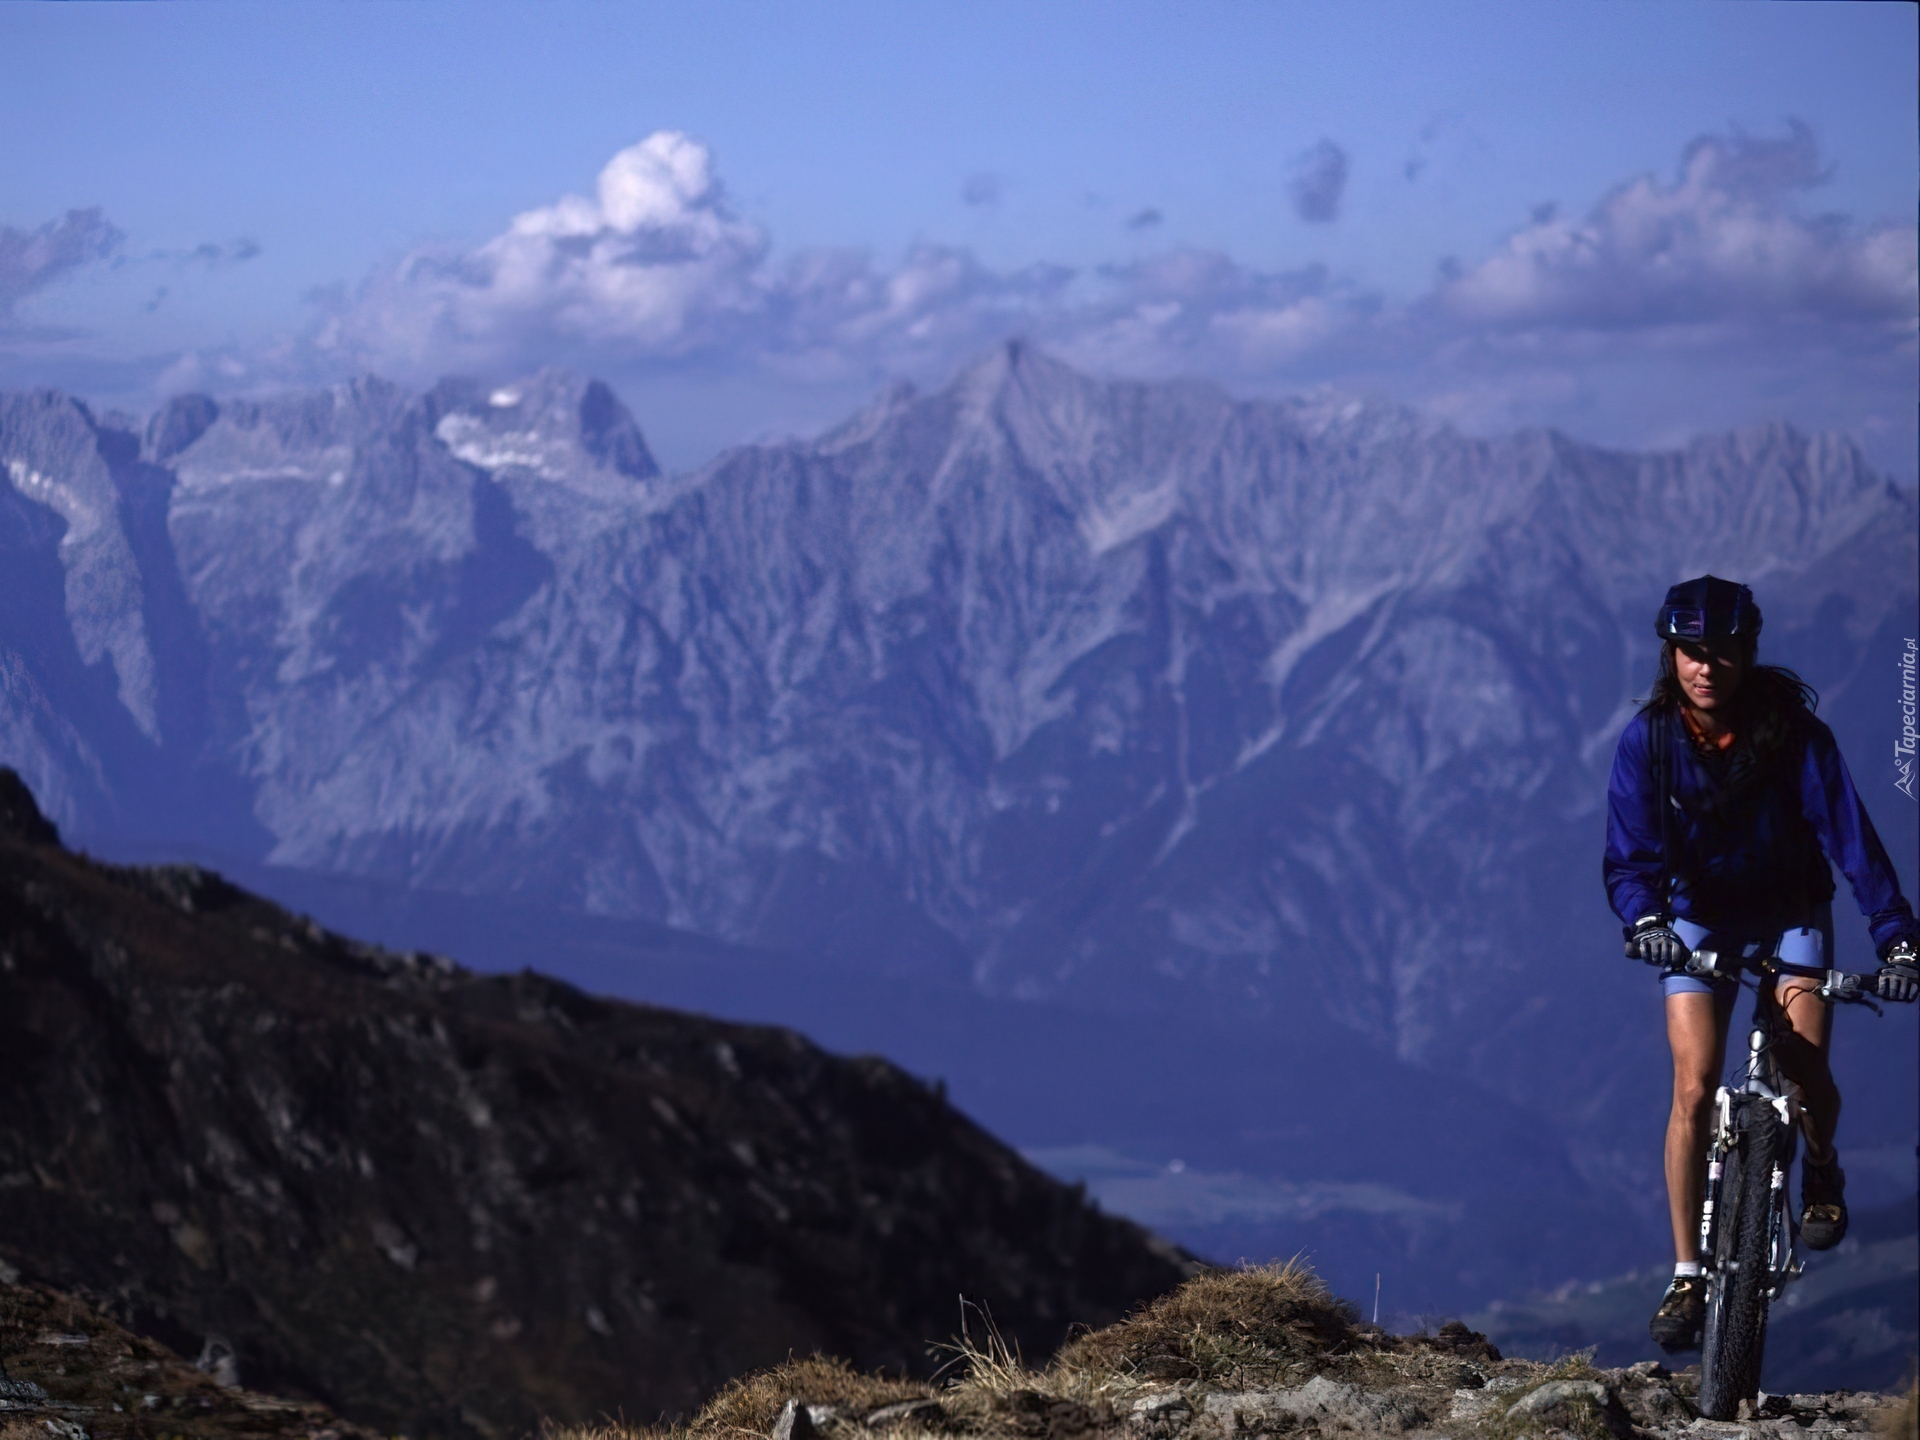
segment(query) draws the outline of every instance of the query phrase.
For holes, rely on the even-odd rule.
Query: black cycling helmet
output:
[[[1762,627],[1762,616],[1749,587],[1708,574],[1671,587],[1656,617],[1656,632],[1663,641],[1700,645],[1716,640],[1734,639],[1750,650],[1756,643]]]

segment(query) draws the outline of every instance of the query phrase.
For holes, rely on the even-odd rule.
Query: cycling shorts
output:
[[[1719,973],[1732,977],[1749,968],[1757,972],[1762,958],[1776,958],[1781,973],[1822,977],[1831,964],[1834,951],[1832,910],[1829,902],[1816,906],[1806,925],[1782,930],[1756,932],[1731,926],[1706,927],[1684,918],[1674,919],[1673,928],[1690,949],[1706,948],[1717,952]],[[1668,973],[1661,976],[1664,995],[1713,993],[1713,983],[1693,975]]]

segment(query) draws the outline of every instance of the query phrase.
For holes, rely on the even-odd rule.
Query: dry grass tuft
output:
[[[50,1440],[48,1431],[37,1424],[19,1419],[11,1419],[0,1422],[0,1440]]]
[[[1048,1422],[1056,1420],[1073,1430],[1092,1428],[1112,1419],[1110,1406],[1091,1413],[1085,1405],[1105,1401],[1111,1388],[1110,1378],[1060,1364],[1058,1360],[1042,1372],[1030,1369],[1016,1350],[1011,1349],[987,1315],[978,1335],[967,1333],[943,1348],[952,1355],[941,1397],[949,1417],[949,1428],[968,1434],[1026,1434],[1055,1428]]]
[[[989,1314],[982,1311],[953,1342],[937,1347],[953,1357],[941,1371],[948,1392],[963,1399],[1000,1399],[1012,1394],[1047,1389],[1046,1376],[1027,1367],[1018,1351],[1009,1346]]]
[[[1900,1405],[1885,1411],[1877,1419],[1876,1428],[1884,1440],[1920,1440],[1920,1376],[1908,1382]]]
[[[1348,1343],[1357,1314],[1350,1303],[1337,1299],[1313,1271],[1296,1260],[1281,1264],[1207,1273],[1152,1301],[1118,1324],[1078,1337],[1061,1351],[1052,1369],[1165,1379],[1214,1379],[1245,1371],[1272,1371],[1298,1359],[1336,1352]]]
[[[845,1360],[816,1354],[730,1380],[690,1421],[653,1427],[615,1421],[597,1425],[544,1425],[539,1440],[724,1440],[769,1436],[786,1401],[796,1399],[807,1405],[830,1406],[860,1415],[896,1402],[928,1397],[935,1392],[923,1382],[859,1373]]]
[[[858,1416],[897,1402],[936,1397],[947,1412],[947,1429],[965,1435],[1077,1434],[1108,1428],[1117,1420],[1116,1404],[1146,1381],[1266,1378],[1351,1348],[1356,1313],[1303,1264],[1290,1263],[1203,1274],[1145,1305],[1119,1324],[1073,1339],[1044,1370],[1030,1369],[982,1312],[946,1349],[952,1358],[939,1384],[861,1374],[842,1360],[816,1355],[742,1377],[725,1386],[690,1422],[669,1427],[549,1427],[543,1440],[764,1440],[789,1398]]]
[[[932,1396],[934,1390],[923,1382],[856,1372],[846,1361],[818,1354],[732,1380],[715,1395],[686,1428],[693,1436],[767,1436],[787,1400],[796,1398],[809,1405],[824,1405],[863,1414],[889,1404]]]

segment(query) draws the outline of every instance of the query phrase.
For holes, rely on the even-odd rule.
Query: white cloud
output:
[[[731,211],[708,149],[684,135],[661,131],[609,160],[592,199],[572,195],[515,217],[501,234],[474,249],[423,249],[329,303],[316,348],[339,365],[422,375],[454,368],[508,370],[561,358],[610,370],[685,359],[805,380],[907,371],[933,375],[1007,334],[1024,333],[1088,363],[1160,373],[1185,369],[1235,382],[1391,374],[1475,357],[1447,394],[1473,372],[1592,358],[1596,346],[1697,349],[1725,342],[1730,332],[1915,328],[1915,231],[1910,224],[1866,227],[1802,212],[1798,200],[1823,177],[1811,133],[1796,123],[1781,139],[1709,135],[1689,145],[1671,182],[1644,175],[1615,188],[1577,220],[1546,206],[1478,263],[1446,269],[1429,295],[1391,306],[1322,270],[1260,271],[1220,254],[1185,249],[1095,271],[1043,266],[1009,272],[988,269],[966,248],[923,244],[889,267],[860,252],[814,252],[772,262],[768,235]],[[1295,191],[1305,214],[1334,216],[1348,170],[1346,154],[1328,140],[1303,157]]]
[[[1391,301],[1326,268],[1260,269],[1222,253],[1187,247],[1105,267],[992,268],[966,247],[926,243],[887,263],[853,249],[774,255],[769,235],[733,211],[709,150],[685,135],[662,131],[611,158],[590,197],[570,195],[523,213],[479,246],[422,248],[348,290],[317,297],[318,323],[300,339],[179,360],[164,386],[255,387],[374,371],[418,383],[455,371],[501,377],[560,362],[719,416],[673,455],[678,464],[702,457],[721,439],[829,423],[888,378],[937,382],[992,343],[1020,334],[1097,373],[1207,376],[1244,393],[1334,385],[1419,403],[1477,429],[1549,423],[1616,444],[1773,416],[1873,437],[1878,463],[1911,474],[1914,387],[1920,376],[1915,227],[1908,221],[1862,225],[1806,207],[1824,172],[1812,135],[1797,123],[1779,137],[1705,136],[1686,147],[1671,178],[1637,176],[1601,196],[1583,216],[1543,205],[1485,255],[1445,268],[1427,294]],[[119,240],[96,212],[77,212],[59,227],[0,232],[0,300],[95,254]]]
[[[505,232],[475,250],[424,249],[370,278],[350,302],[338,304],[316,337],[320,349],[360,364],[409,370],[425,365],[488,363],[559,341],[652,355],[670,355],[713,342],[736,317],[763,309],[765,234],[730,214],[706,148],[676,132],[660,132],[612,157],[600,174],[594,200],[571,195],[515,217]]]
[[[1916,275],[1916,231],[1910,224],[1882,224],[1862,231],[1840,218],[1804,215],[1794,200],[1823,179],[1813,136],[1796,122],[1784,138],[1704,137],[1690,145],[1671,184],[1643,175],[1614,189],[1581,221],[1568,220],[1545,208],[1480,264],[1444,275],[1434,298],[1459,321],[1504,326],[1639,328],[1707,323],[1773,325],[1804,317],[1839,324],[1882,321],[1911,330],[1920,298]]]
[[[1051,314],[1036,317],[1027,330],[1079,364],[1101,370],[1145,374],[1203,373],[1243,383],[1307,358],[1320,346],[1364,333],[1375,306],[1361,291],[1339,284],[1320,266],[1289,272],[1257,272],[1218,252],[1186,249],[1166,252],[1127,266],[1108,267],[1072,293],[1072,302]]]

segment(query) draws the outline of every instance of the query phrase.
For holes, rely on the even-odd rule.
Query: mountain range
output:
[[[1891,784],[1901,642],[1916,628],[1916,505],[1842,438],[1768,425],[1635,455],[1541,431],[1480,440],[1381,401],[1334,395],[1247,402],[1200,384],[1098,381],[1013,343],[926,395],[900,387],[826,435],[730,450],[692,474],[661,474],[634,419],[604,385],[554,370],[498,386],[450,380],[421,395],[374,380],[265,399],[178,398],[141,425],[52,392],[0,397],[0,747],[71,835],[108,854],[203,858],[376,939],[410,929],[477,964],[538,964],[611,990],[792,1024],[946,1078],[958,1103],[1037,1152],[1206,1182],[1191,1242],[1268,1253],[1308,1245],[1337,1284],[1393,1270],[1416,1308],[1466,1304],[1637,1265],[1665,1228],[1655,1159],[1666,1064],[1646,974],[1624,967],[1596,875],[1613,739],[1652,677],[1651,610],[1671,581],[1708,570],[1752,582],[1768,617],[1763,651],[1813,681],[1904,875],[1915,873],[1914,811]],[[1892,1159],[1855,1177],[1891,1199],[1911,1191],[1913,1024],[1903,1014],[1871,1031],[1842,1026],[1844,1078],[1876,1098],[1851,1110],[1844,1142]],[[1219,1206],[1241,1181],[1293,1200]],[[1862,926],[1845,920],[1844,961],[1866,965]]]

